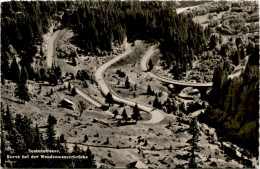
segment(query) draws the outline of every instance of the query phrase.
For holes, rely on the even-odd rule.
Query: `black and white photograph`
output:
[[[1,116],[1,168],[259,168],[259,4],[258,0],[224,1],[185,1],[93,0],[21,1],[17,0],[9,1],[1,1]]]

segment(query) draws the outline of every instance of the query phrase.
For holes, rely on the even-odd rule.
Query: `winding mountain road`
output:
[[[148,63],[151,58],[151,57],[155,50],[158,46],[158,44],[150,47],[149,49],[142,58],[140,62],[141,67],[142,71],[146,72],[151,76],[152,77],[158,80],[172,84],[179,85],[179,86],[196,87],[210,87],[212,86],[212,82],[206,83],[198,83],[184,82],[176,80],[172,80],[165,77],[160,76],[156,75],[151,72],[147,72],[147,71],[149,70]]]
[[[103,74],[106,69],[113,64],[125,57],[132,51],[131,48],[130,44],[128,44],[127,43],[125,52],[124,52],[108,62],[107,62],[99,67],[95,74],[95,77],[98,84],[102,93],[106,96],[109,91],[110,93],[110,90],[103,78]],[[52,64],[52,58],[54,54],[57,40],[62,34],[63,30],[58,30],[53,33],[53,34],[48,42],[47,47],[47,56],[46,60],[48,69],[49,68],[51,68]],[[137,103],[138,107],[142,110],[151,113],[152,117],[150,120],[144,122],[142,123],[153,124],[158,123],[162,120],[164,119],[164,115],[163,111]],[[85,99],[97,107],[101,107],[103,105],[100,103],[71,83],[72,88],[74,86],[76,90],[77,94],[78,94]],[[131,101],[120,97],[116,95],[111,91],[112,96],[115,101],[123,103],[131,106],[135,106],[136,102]],[[113,115],[110,111],[106,111],[107,114]],[[67,81],[66,83],[65,81],[65,85],[68,85]]]
[[[163,111],[162,111],[158,109],[154,109],[153,107],[149,107],[141,104],[121,97],[115,94],[111,91],[103,78],[104,71],[110,66],[128,55],[132,50],[130,44],[128,44],[127,43],[125,52],[124,52],[113,59],[107,62],[99,67],[95,74],[95,78],[97,83],[100,88],[101,92],[106,96],[109,92],[111,93],[112,97],[115,101],[120,102],[126,104],[130,106],[134,106],[137,104],[139,108],[140,109],[147,112],[151,113],[152,117],[150,120],[143,122],[146,123],[153,124],[158,123],[162,120],[163,120],[165,116],[164,115]]]
[[[47,68],[51,68],[52,66],[52,58],[54,54],[55,50],[56,44],[57,39],[59,38],[63,30],[58,30],[54,32],[49,40],[47,44],[47,56],[46,58]]]
[[[142,58],[140,62],[141,68],[144,72],[147,72],[149,70],[148,61],[150,60],[151,56],[154,52],[154,51],[158,46],[159,44],[155,45],[154,45],[149,48],[146,52]]]

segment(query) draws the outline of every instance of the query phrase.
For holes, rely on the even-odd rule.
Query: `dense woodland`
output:
[[[173,66],[176,78],[178,79],[178,73],[189,70],[194,54],[200,53],[205,49],[207,41],[209,37],[209,31],[203,31],[202,27],[192,21],[192,15],[178,15],[173,11],[174,6],[159,2],[103,2],[101,3],[86,3],[82,4],[70,13],[65,13],[62,20],[63,25],[71,28],[76,31],[78,36],[74,39],[77,45],[89,51],[99,51],[96,49],[111,51],[114,44],[121,44],[126,37],[130,40],[142,39],[145,40],[156,40],[160,42],[160,48],[163,55],[163,59],[167,68]]]
[[[205,34],[202,27],[192,21],[191,16],[182,15],[178,15],[173,11],[174,3],[164,2],[85,2],[75,3],[71,2],[20,2],[2,3],[2,32],[2,72],[5,78],[9,78],[10,69],[8,60],[12,60],[15,57],[21,58],[20,65],[25,67],[29,73],[29,79],[38,78],[39,70],[32,68],[31,64],[36,53],[43,55],[41,50],[37,51],[37,45],[41,44],[42,40],[42,35],[48,31],[52,21],[62,16],[61,22],[63,27],[71,28],[76,34],[73,42],[83,50],[93,52],[97,54],[101,51],[111,51],[114,45],[121,44],[126,37],[130,40],[142,39],[147,40],[154,39],[161,42],[161,51],[163,54],[163,59],[167,61],[165,66],[173,66],[176,73],[188,70],[191,64],[193,54],[200,52],[205,48],[206,41],[208,37],[208,33]]]
[[[232,79],[228,79],[228,71],[226,67],[222,64],[215,70],[213,80],[213,85],[209,100],[210,105],[207,109],[205,113],[199,117],[200,120],[207,123],[212,126],[217,128],[219,136],[225,139],[229,140],[238,144],[241,146],[246,148],[252,152],[257,155],[258,153],[257,147],[259,146],[258,140],[259,136],[259,131],[258,133],[259,125],[259,107],[258,103],[259,97],[259,61],[258,63],[259,55],[259,46],[255,46],[252,51],[251,47],[247,49],[247,53],[248,53],[250,57],[247,64],[246,68],[240,77]]]
[[[69,153],[66,140],[63,134],[58,137],[55,130],[55,125],[57,125],[57,120],[51,113],[46,120],[48,125],[40,128],[36,123],[35,127],[29,117],[18,114],[14,117],[13,116],[9,106],[5,107],[1,106],[2,124],[1,145],[1,167],[16,168],[30,167],[43,168],[82,168],[80,167],[89,168],[95,168],[96,166],[94,156],[89,148],[86,150],[82,150],[76,143],[74,146],[72,152]],[[6,155],[25,155],[23,156],[32,155],[39,155],[39,153],[29,153],[28,151],[29,149],[36,150],[59,150],[61,153],[40,153],[40,155],[45,155],[72,156],[83,155],[87,157],[87,159],[54,159],[56,160],[50,159],[51,160],[46,159],[42,160],[41,158],[37,159],[30,159],[32,158],[24,159],[8,159]]]
[[[43,56],[42,50],[37,48],[42,44],[42,36],[49,31],[49,27],[51,26],[53,16],[59,8],[56,2],[23,2],[13,1],[11,2],[1,3],[1,40],[1,67],[2,77],[5,78],[10,79],[12,74],[16,73],[11,71],[11,61],[15,60],[19,60],[20,67],[25,67],[29,75],[29,79],[33,79],[37,78],[39,71],[31,66],[34,60],[37,53]]]

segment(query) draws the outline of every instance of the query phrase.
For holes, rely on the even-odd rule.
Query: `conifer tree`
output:
[[[197,144],[198,140],[198,136],[199,130],[197,125],[197,121],[196,119],[192,119],[190,126],[189,131],[192,135],[192,137],[189,141],[191,146],[191,151],[190,156],[189,167],[192,168],[197,168],[197,165],[195,161],[195,150],[199,149],[198,148]]]
[[[61,79],[62,78],[62,74],[61,69],[59,66],[55,66],[54,70],[55,76],[56,74],[57,79]]]
[[[38,127],[37,123],[35,127],[34,141],[33,139],[32,149],[42,149],[44,147],[43,144],[43,139]]]
[[[2,116],[4,124],[4,129],[8,131],[11,131],[14,127],[14,123],[12,115],[9,108],[9,104],[8,106],[7,104],[6,109],[7,110],[3,111]]]
[[[2,55],[1,58],[1,73],[4,78],[9,79],[10,73],[9,75],[10,71],[10,70],[8,58],[10,58],[10,56],[6,51],[5,55]],[[3,52],[3,49],[2,50]]]
[[[114,117],[112,118],[116,118],[117,114],[118,116],[118,111],[116,110],[113,111]]]
[[[209,102],[213,105],[218,103],[215,102],[219,100],[217,99],[219,99],[221,94],[221,90],[225,81],[227,80],[227,74],[225,70],[224,71],[222,66],[217,66],[219,67],[215,68],[213,78],[212,80],[213,84],[212,89],[210,94],[211,96],[209,100]]]
[[[72,154],[79,154],[81,150],[80,149],[76,143],[73,148]]]
[[[124,118],[122,119],[125,120],[126,123],[128,120],[128,116],[124,107],[122,114],[120,115]]]
[[[158,108],[160,107],[160,105],[157,95],[156,96],[153,103],[153,107]]]
[[[83,142],[89,141],[88,140],[88,136],[86,135],[84,135],[84,139]]]
[[[195,153],[194,148],[192,148],[191,153],[191,155],[189,163],[189,168],[197,168],[197,166],[195,160]]]
[[[83,167],[90,168],[96,168],[97,166],[96,165],[96,161],[94,159],[94,155],[90,149],[88,148],[90,147],[88,147],[85,153],[88,157],[88,158],[85,164],[87,165]]]
[[[60,139],[58,137],[57,142],[57,148],[56,149],[60,151],[62,153],[66,152],[65,151],[65,148],[64,147],[61,143]],[[62,164],[63,164],[63,163],[62,162]]]
[[[71,84],[69,82],[68,87],[68,91],[72,90],[71,89]]]
[[[128,76],[126,76],[125,84],[125,88],[129,89],[130,88],[130,84]]]
[[[114,103],[113,102],[113,98],[110,92],[108,92],[108,94],[106,96],[105,102],[109,104],[110,107],[110,104]]]
[[[15,91],[15,96],[22,100],[24,104],[26,101],[30,101],[30,94],[28,89],[27,84],[22,83],[18,83],[18,85]]]
[[[57,118],[53,117],[55,116],[49,115],[48,119],[47,123],[48,122],[46,133],[47,135],[46,144],[49,149],[55,149],[56,147],[56,145],[57,141],[55,137],[56,135],[56,133],[54,129],[54,125],[58,122],[56,121],[55,123],[55,119]]]
[[[71,79],[74,80],[75,78],[74,74],[72,72],[71,74]]]
[[[16,129],[16,126],[13,117],[11,113],[8,105],[7,104],[6,110],[2,109],[2,115],[3,121],[2,119],[3,126],[2,130],[7,132],[6,138],[9,142],[10,147],[17,155],[18,153],[20,154],[25,152],[25,148],[26,146],[24,142],[23,137],[18,132]]]
[[[53,125],[57,124],[57,120],[56,117],[50,114],[49,113],[48,120],[47,121],[49,125]]]
[[[78,95],[77,94],[76,89],[74,86],[71,91],[71,95],[74,96]]]
[[[142,117],[141,117],[139,109],[137,103],[133,109],[132,119],[136,121],[137,123],[137,121],[142,119]]]
[[[13,138],[12,147],[14,150],[16,154],[20,154],[20,155],[25,153],[26,151],[26,145],[23,138],[21,134],[18,133],[16,129],[14,129],[14,135],[12,136]]]
[[[28,78],[28,74],[26,68],[23,66],[22,65],[21,74],[20,83],[24,83],[25,84],[27,82]]]
[[[147,93],[148,95],[152,95],[153,93],[152,89],[151,88],[150,84],[148,84],[147,89]]]
[[[11,65],[10,72],[10,76],[14,82],[18,82],[20,78],[20,70],[15,57],[14,57],[13,61]]]

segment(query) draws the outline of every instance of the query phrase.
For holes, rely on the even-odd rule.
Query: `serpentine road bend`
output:
[[[103,73],[108,67],[121,59],[131,52],[131,49],[130,44],[127,44],[125,52],[119,55],[113,59],[108,62],[104,64],[99,68],[95,74],[95,77],[98,84],[103,94],[106,95],[109,91],[109,89],[103,78]],[[58,30],[54,32],[47,45],[47,56],[46,60],[48,69],[49,68],[51,68],[52,64],[52,58],[55,51],[56,43],[57,40],[64,31],[65,30]],[[165,118],[163,112],[157,109],[139,104],[138,103],[138,107],[142,110],[151,113],[152,117],[150,120],[143,122],[144,123],[153,124],[158,123]],[[77,94],[78,94],[85,99],[94,105],[98,107],[102,107],[102,104],[95,100],[90,96],[85,93],[74,85],[72,83],[71,85],[75,87]],[[131,106],[135,106],[136,103],[119,97],[115,95],[111,92],[112,96],[115,101],[121,102]],[[111,111],[106,111],[107,114],[113,115]],[[69,85],[66,82],[65,85]]]
[[[121,59],[125,57],[132,51],[131,48],[130,44],[127,43],[126,48],[126,50],[121,54],[109,61],[99,67],[95,74],[95,78],[97,83],[100,88],[101,92],[106,96],[109,92],[111,93],[112,97],[115,101],[123,103],[131,106],[135,106],[136,103],[140,109],[147,112],[151,113],[152,117],[150,120],[143,122],[145,123],[154,124],[158,123],[165,118],[163,111],[156,109],[152,108],[154,107],[149,107],[126,99],[122,98],[121,97],[116,95],[112,92],[110,92],[110,90],[105,81],[103,78],[104,71],[110,66],[115,63]]]
[[[140,62],[141,68],[141,69],[152,77],[161,81],[177,85],[191,87],[210,87],[212,86],[212,82],[206,83],[198,83],[184,82],[175,80],[171,80],[167,78],[153,74],[152,72],[146,72],[149,70],[148,65],[148,63],[151,58],[151,57],[155,50],[158,46],[158,44],[150,47],[149,49],[142,58]]]
[[[52,64],[52,58],[55,51],[56,43],[57,40],[64,31],[65,30],[58,30],[54,32],[48,42],[47,47],[47,59],[46,57],[47,67],[50,68],[51,68]],[[77,87],[71,83],[71,87],[75,87],[76,91],[76,93],[80,95],[83,98],[92,104],[99,108],[103,105],[97,101],[90,96],[88,95]],[[105,111],[105,113],[106,113],[113,116],[113,113],[109,111]],[[64,82],[64,85],[67,86],[68,86],[68,82]]]

